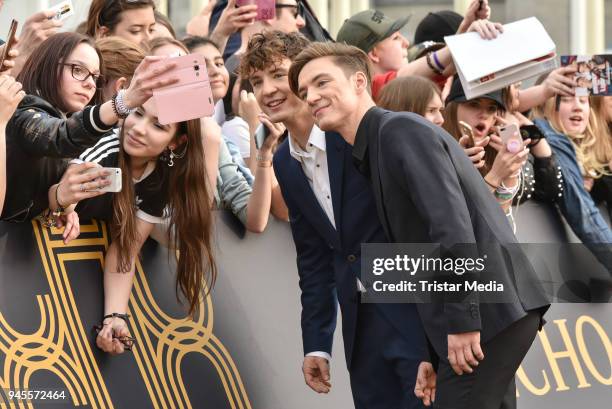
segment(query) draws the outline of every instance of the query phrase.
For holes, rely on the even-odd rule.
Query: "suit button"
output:
[[[357,257],[354,255],[352,254],[347,257],[347,259],[350,263],[351,261],[351,263],[356,261]]]

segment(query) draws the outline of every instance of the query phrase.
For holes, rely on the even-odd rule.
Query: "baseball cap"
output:
[[[373,48],[375,44],[385,39],[403,28],[411,17],[410,15],[394,20],[386,16],[380,11],[370,9],[356,14],[345,21],[339,31],[337,37],[337,42],[343,42],[357,47],[367,53]]]
[[[455,76],[448,96],[446,97],[445,105],[451,102],[456,102],[460,103],[468,101],[465,95],[462,85],[458,76]],[[501,90],[495,90],[497,91],[490,92],[473,99],[477,99],[482,98],[489,99],[495,102],[501,109],[506,109],[503,99]]]
[[[462,15],[450,10],[444,10],[434,13],[430,12],[418,25],[415,31],[415,37],[414,41],[416,44],[427,41],[444,42],[444,37],[456,34],[457,31],[463,19]]]

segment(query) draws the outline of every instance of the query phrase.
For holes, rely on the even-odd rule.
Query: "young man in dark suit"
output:
[[[360,304],[362,286],[360,280],[360,243],[387,241],[377,216],[374,196],[368,181],[352,164],[352,147],[334,132],[323,132],[316,126],[307,106],[292,93],[287,78],[292,58],[309,44],[307,39],[296,33],[266,32],[252,37],[241,64],[241,76],[252,83],[256,99],[263,112],[262,123],[269,125],[280,122],[286,126],[289,135],[274,154],[274,169],[289,211],[291,226],[297,252],[297,263],[302,293],[302,329],[304,352],[303,370],[306,383],[316,392],[327,393],[331,387],[329,364],[336,321],[338,302],[342,311],[344,348],[355,405],[357,409],[422,408],[422,404],[413,394],[418,365],[427,354],[423,329],[414,304]]]
[[[539,287],[537,278],[526,257],[517,247],[516,239],[505,216],[461,147],[448,133],[415,114],[389,112],[376,107],[370,95],[371,70],[366,54],[354,47],[343,44],[313,43],[295,58],[289,73],[291,90],[308,105],[317,125],[324,131],[340,133],[345,141],[353,146],[353,156],[360,170],[370,178],[375,193],[377,210],[388,238],[395,243],[436,243],[452,257],[482,247],[487,249],[487,263],[494,266],[495,275],[505,284],[504,303],[482,303],[477,292],[468,293],[463,301],[418,304],[418,309],[429,341],[435,350],[438,360],[436,409],[499,409],[512,381],[515,372],[528,350],[542,322],[542,316],[549,304]],[[417,382],[418,395],[429,399],[434,382],[428,383],[425,376]],[[420,367],[420,375],[429,375],[430,382],[435,379],[430,366]]]

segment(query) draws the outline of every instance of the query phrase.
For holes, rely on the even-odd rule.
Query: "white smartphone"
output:
[[[50,18],[57,20],[64,20],[71,16],[75,14],[73,5],[71,0],[65,0],[50,8],[55,14]]]
[[[255,137],[255,143],[257,150],[261,149],[265,141],[270,134],[270,130],[262,123],[260,123],[255,132],[254,139]]]
[[[100,170],[105,170],[109,172],[109,175],[104,178],[110,180],[111,182],[110,184],[99,189],[94,189],[99,191],[116,193],[122,191],[122,173],[121,168],[115,168],[111,167],[101,168],[96,167],[89,169],[84,173],[96,172]]]

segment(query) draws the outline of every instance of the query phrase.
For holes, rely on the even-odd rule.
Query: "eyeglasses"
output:
[[[291,4],[277,4],[274,6],[278,9],[287,8],[293,9],[293,17],[296,18],[302,14],[303,12],[303,6],[301,2],[299,2],[295,5]]]
[[[63,63],[60,65],[71,67],[71,74],[73,78],[79,81],[86,81],[90,77],[93,79],[97,87],[100,86],[103,79],[103,75],[91,73],[88,69],[78,64],[72,63]]]

